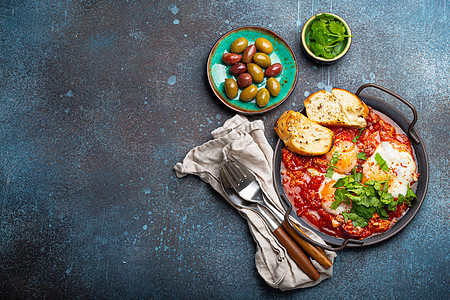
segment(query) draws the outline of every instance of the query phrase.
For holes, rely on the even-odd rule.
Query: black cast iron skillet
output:
[[[276,191],[284,203],[287,212],[285,217],[292,229],[298,233],[303,238],[307,240],[311,243],[328,250],[335,251],[344,249],[346,247],[358,247],[372,245],[387,240],[402,230],[415,216],[423,203],[427,190],[429,178],[429,170],[428,159],[424,145],[419,135],[414,127],[417,121],[417,112],[414,106],[406,100],[389,90],[374,83],[368,83],[360,87],[355,94],[370,107],[384,114],[394,121],[409,137],[416,156],[416,162],[418,166],[419,179],[417,185],[416,194],[417,198],[412,201],[412,206],[401,219],[396,222],[389,230],[381,234],[361,240],[337,238],[326,234],[314,228],[297,216],[285,194],[282,184],[280,167],[282,162],[281,152],[284,146],[283,142],[279,139],[276,145],[274,154],[273,173]],[[367,87],[376,88],[396,98],[406,105],[412,110],[413,116],[413,120],[409,121],[405,116],[392,106],[381,100],[360,94]],[[311,229],[325,241],[327,245],[321,244],[301,234],[289,219],[289,214],[297,220],[304,226]],[[304,108],[301,112],[306,115]]]

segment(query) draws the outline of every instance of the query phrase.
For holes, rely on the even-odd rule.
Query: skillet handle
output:
[[[372,83],[368,83],[359,87],[355,94],[356,94],[358,97],[362,90],[368,87],[372,87],[382,91],[396,98],[402,102],[406,105],[412,110],[413,114],[413,120],[410,124],[408,128],[408,134],[411,139],[417,144],[420,144],[420,140],[417,136],[413,131],[414,129],[414,125],[416,124],[418,116],[417,111],[413,105],[409,102],[400,96],[393,92],[379,85]]]
[[[361,244],[365,243],[361,240],[347,239],[346,238],[342,244],[336,247],[328,246],[330,245],[320,243],[312,239],[308,236],[302,231],[293,223],[292,223],[290,219],[290,215],[292,210],[292,205],[285,195],[283,193],[280,197],[287,206],[287,208],[284,219],[283,225],[290,228],[288,231],[304,240],[308,241],[311,244],[326,250],[333,251],[338,251],[342,250],[347,247],[348,243],[357,244]]]

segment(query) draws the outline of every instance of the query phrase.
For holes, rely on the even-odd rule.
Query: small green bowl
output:
[[[270,30],[261,27],[253,26],[247,26],[232,30],[221,37],[212,48],[208,57],[207,64],[207,74],[209,83],[214,93],[219,99],[223,103],[232,110],[242,114],[259,114],[267,112],[275,108],[281,104],[287,99],[294,89],[297,81],[297,62],[294,53],[288,44],[277,34]],[[269,55],[273,64],[280,63],[284,66],[281,73],[275,77],[280,82],[280,93],[275,97],[271,97],[269,103],[263,107],[258,106],[255,99],[251,101],[247,102],[239,100],[240,89],[236,98],[232,99],[228,98],[225,92],[224,85],[225,79],[230,78],[236,79],[229,71],[230,66],[224,64],[222,60],[223,53],[230,52],[230,46],[234,40],[241,37],[247,38],[249,46],[254,44],[256,39],[260,37],[268,39],[273,44],[273,52]],[[266,86],[267,78],[265,77],[262,83],[255,84],[258,90]]]
[[[339,60],[349,51],[352,41],[352,37],[347,38],[339,45],[342,49],[339,55],[331,59],[327,59],[322,57],[317,56],[312,52],[308,46],[309,40],[310,28],[313,21],[319,16],[323,14],[331,15],[337,20],[341,21],[344,25],[346,29],[346,33],[351,36],[351,31],[349,26],[345,20],[339,16],[335,14],[331,13],[321,13],[313,16],[307,20],[302,29],[301,34],[301,47],[304,53],[312,62],[323,65],[330,65],[335,63]]]

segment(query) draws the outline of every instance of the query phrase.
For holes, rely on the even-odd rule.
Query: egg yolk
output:
[[[332,149],[326,154],[326,158],[330,161],[335,151],[338,151],[339,155],[339,161],[335,164],[336,168],[334,171],[343,174],[348,173],[356,166],[357,162],[357,156],[356,158],[357,150],[355,144],[350,141],[346,140],[337,140],[334,145]]]
[[[331,181],[330,181],[325,184],[320,192],[321,196],[321,198],[333,197],[334,199],[334,194],[335,188],[332,186],[337,182],[333,180]]]
[[[389,173],[387,172],[382,171],[379,166],[375,161],[369,161],[363,164],[363,174],[362,183],[365,183],[366,181],[373,180],[381,181],[385,180],[389,178]]]
[[[337,215],[343,212],[344,211],[348,211],[351,209],[351,205],[343,203],[341,203],[339,207],[336,209],[331,209],[331,206],[335,199],[334,198],[334,193],[336,189],[332,186],[337,182],[333,180],[330,181],[326,182],[321,191],[320,192],[321,197],[322,201],[322,208],[326,211],[331,214]]]

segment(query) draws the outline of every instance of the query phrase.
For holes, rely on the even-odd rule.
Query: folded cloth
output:
[[[225,121],[223,126],[212,132],[213,139],[189,151],[184,160],[173,167],[178,178],[182,177],[188,174],[196,175],[209,184],[229,201],[220,184],[219,173],[221,164],[225,157],[230,153],[252,171],[256,176],[270,202],[284,214],[284,210],[274,188],[272,176],[272,167],[273,151],[264,134],[264,123],[260,120],[250,122],[245,116],[237,115]],[[248,209],[236,208],[247,221],[252,235],[257,247],[255,258],[256,268],[266,283],[275,288],[282,290],[288,290],[313,286],[332,275],[333,267],[325,269],[314,260],[312,262],[320,274],[320,278],[315,281],[311,280],[296,264],[289,256],[285,248],[278,242],[265,222],[257,213]],[[311,238],[322,243],[324,241],[308,228],[302,228]],[[336,256],[335,252],[324,251],[332,262]]]

